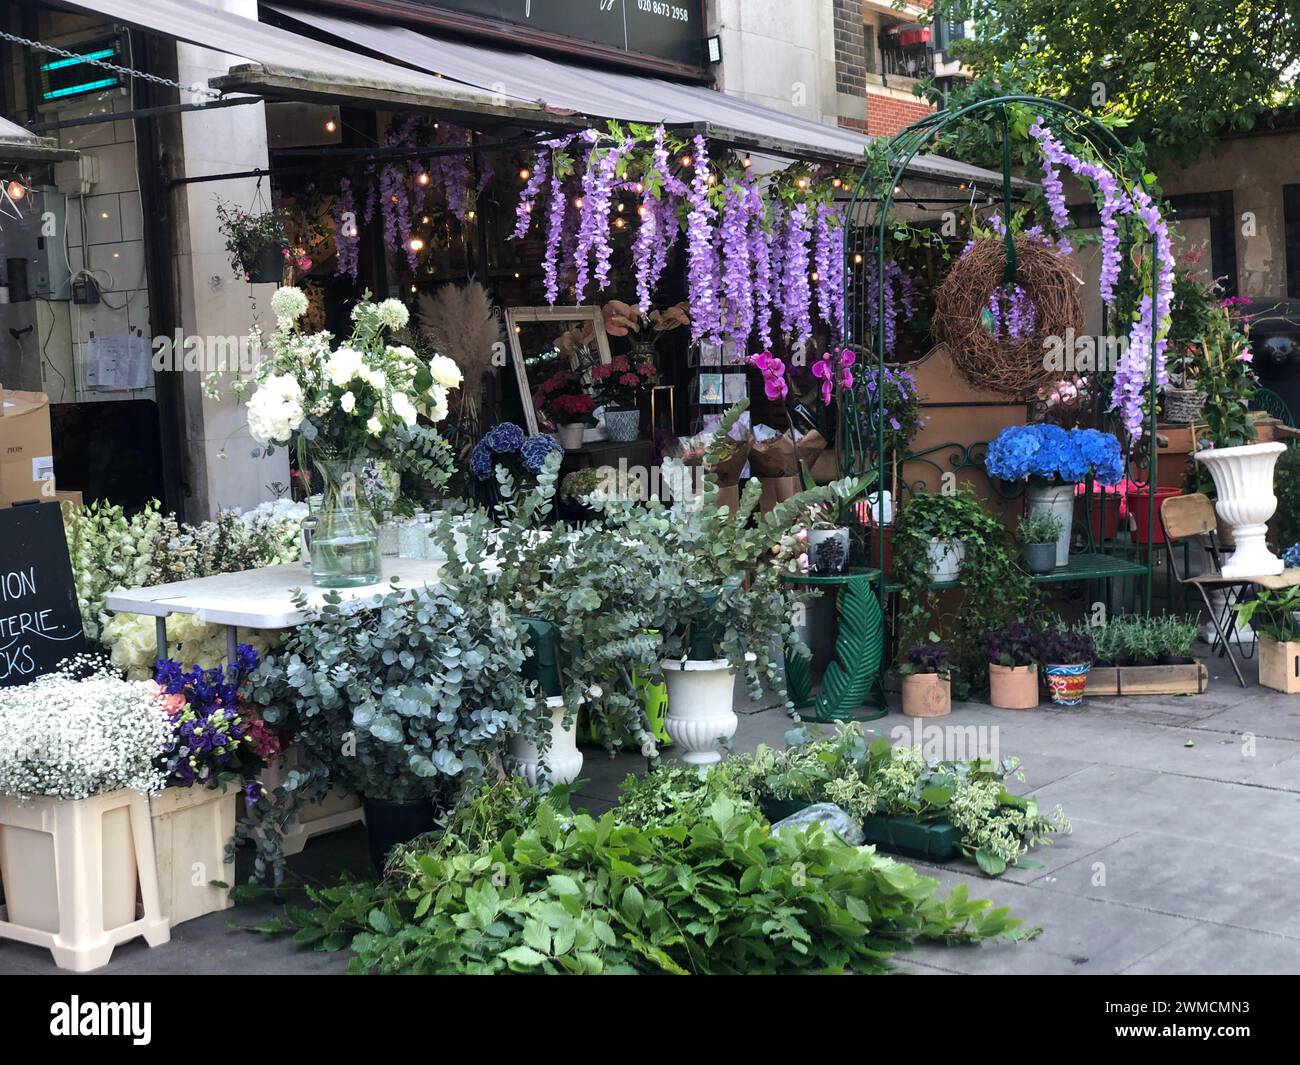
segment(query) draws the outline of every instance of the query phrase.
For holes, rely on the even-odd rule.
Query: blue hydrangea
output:
[[[549,455],[554,452],[562,452],[562,448],[552,436],[540,435],[527,438],[521,446],[520,453],[524,467],[531,473],[537,473],[541,471]]]
[[[1288,568],[1296,567],[1300,567],[1300,543],[1297,543],[1288,548],[1283,557],[1284,563]]]
[[[516,424],[509,422],[502,422],[497,425],[488,433],[484,439],[491,451],[497,454],[513,454],[518,452],[526,437],[524,431]]]
[[[492,455],[485,439],[481,439],[475,446],[471,453],[468,464],[471,472],[479,481],[488,481],[494,476],[494,465]]]
[[[986,458],[986,470],[992,477],[1007,481],[1021,481],[1031,477],[1065,483],[1081,483],[1091,473],[1100,484],[1109,485],[1117,484],[1123,477],[1124,465],[1119,443],[1114,435],[1091,429],[1066,430],[1053,424],[1008,427],[990,444]]]

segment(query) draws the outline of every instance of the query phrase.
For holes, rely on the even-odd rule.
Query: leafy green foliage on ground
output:
[[[474,827],[448,826],[454,846],[432,838],[399,851],[380,885],[352,883],[307,891],[311,907],[287,907],[283,918],[260,924],[260,931],[293,931],[295,942],[321,950],[353,949],[352,972],[409,973],[647,973],[710,974],[884,971],[890,954],[916,941],[971,942],[994,937],[1021,939],[1033,934],[1006,910],[970,897],[964,885],[940,898],[936,881],[867,848],[850,847],[819,826],[772,837],[769,824],[749,802],[719,793],[697,815],[647,827],[622,822],[618,808],[600,817],[570,812],[562,801],[543,800],[511,781],[496,783],[466,808]],[[496,831],[485,831],[484,812],[494,811]]]

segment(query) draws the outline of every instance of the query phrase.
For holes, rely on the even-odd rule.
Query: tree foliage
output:
[[[1144,147],[1152,164],[1190,162],[1224,133],[1250,131],[1277,110],[1300,105],[1300,7],[1295,0],[1173,0],[1135,5],[1121,0],[935,0],[933,19],[973,21],[972,36],[952,44],[950,51],[976,75],[976,83],[960,92],[950,103],[988,96],[992,88],[1059,98],[1117,127],[1122,140]]]

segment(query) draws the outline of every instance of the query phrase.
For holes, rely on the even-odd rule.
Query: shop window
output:
[[[1283,186],[1284,233],[1287,285],[1287,297],[1300,300],[1300,183]]]

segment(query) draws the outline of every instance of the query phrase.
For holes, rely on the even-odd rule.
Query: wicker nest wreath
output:
[[[981,238],[952,266],[936,293],[932,327],[937,338],[948,346],[953,364],[971,386],[1021,401],[1029,400],[1062,376],[1061,367],[1048,358],[1049,340],[1083,333],[1083,311],[1079,293],[1081,284],[1064,257],[1053,247],[1034,237],[1021,236],[1014,239],[1017,260],[1014,283],[1022,290],[1021,307],[1029,301],[1028,324],[1016,335],[989,311],[991,299],[997,291],[996,306],[1008,306],[1012,296],[1002,284],[1006,259],[1005,241],[999,237]]]

